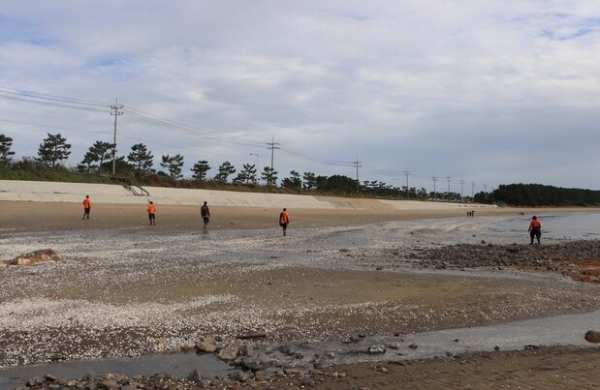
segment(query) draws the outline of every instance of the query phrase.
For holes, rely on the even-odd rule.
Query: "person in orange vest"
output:
[[[155,225],[155,221],[156,207],[153,202],[154,201],[149,201],[149,204],[147,208],[148,215],[150,223],[150,225]]]
[[[530,234],[530,238],[531,240],[530,245],[534,245],[534,238],[538,239],[537,240],[537,244],[540,245],[541,229],[541,223],[536,216],[533,216],[531,221],[529,225],[528,231]]]
[[[89,219],[91,207],[91,200],[89,197],[89,195],[86,195],[85,199],[83,201],[83,206],[84,210],[83,219]]]
[[[283,232],[283,236],[286,236],[286,232],[290,219],[289,220],[289,215],[286,208],[283,208],[283,210],[280,214],[279,219],[279,224],[281,228],[282,226]]]

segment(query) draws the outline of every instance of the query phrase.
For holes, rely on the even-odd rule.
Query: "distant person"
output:
[[[279,219],[279,224],[281,228],[282,226],[283,232],[283,236],[286,236],[286,232],[290,219],[289,220],[289,215],[286,208],[283,208],[283,210],[280,214]]]
[[[149,203],[147,209],[150,225],[155,225],[155,221],[156,207],[153,202],[154,201],[149,201]]]
[[[91,205],[91,200],[89,197],[89,195],[86,195],[86,196],[82,203],[83,203],[83,206],[84,210],[83,219],[89,219],[90,215]]]
[[[541,229],[541,224],[537,217],[533,216],[531,221],[529,225],[528,231],[530,234],[530,238],[531,240],[530,245],[534,245],[534,238],[537,239],[537,244],[540,245]]]
[[[200,213],[203,220],[203,224],[204,230],[208,230],[207,229],[209,223],[210,215],[210,211],[206,201],[205,201],[203,205],[201,206]]]

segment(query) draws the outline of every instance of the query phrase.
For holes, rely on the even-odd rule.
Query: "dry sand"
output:
[[[65,267],[0,270],[2,285],[0,304],[23,316],[23,330],[7,317],[1,321],[16,328],[1,328],[0,356],[6,365],[10,349],[22,352],[25,364],[47,359],[95,357],[81,353],[81,346],[102,350],[101,337],[87,335],[80,327],[107,324],[125,329],[130,326],[121,318],[129,313],[139,322],[136,310],[143,306],[153,325],[142,333],[150,339],[164,339],[167,332],[176,334],[162,346],[168,349],[185,335],[218,334],[228,336],[250,331],[266,331],[273,342],[292,339],[341,338],[359,334],[390,334],[482,325],[597,309],[600,305],[597,287],[589,284],[564,282],[553,278],[485,278],[463,275],[400,273],[394,267],[405,267],[406,261],[393,259],[398,251],[401,257],[418,246],[419,238],[410,237],[410,248],[361,248],[359,243],[346,252],[343,245],[305,250],[313,240],[319,245],[342,233],[336,227],[365,227],[387,221],[455,217],[464,217],[466,210],[426,210],[422,211],[374,210],[367,211],[321,210],[291,210],[290,240],[282,244],[277,219],[279,208],[212,207],[209,237],[227,237],[228,242],[210,241],[211,248],[191,245],[202,241],[199,207],[158,205],[157,226],[149,227],[144,207],[137,205],[94,205],[90,220],[81,220],[83,209],[71,203],[0,202],[0,257],[6,260],[26,250],[40,249],[39,244],[65,250],[69,256]],[[563,347],[510,352],[500,351],[404,362],[361,363],[320,367],[324,374],[316,374],[315,389],[463,389],[467,388],[584,389],[600,388],[596,380],[600,356],[599,349],[575,349]],[[236,388],[277,389],[301,388],[300,382],[287,378],[272,378],[269,382],[247,383]],[[244,240],[226,235],[228,229],[273,229],[272,237]],[[524,209],[478,209],[475,216],[529,213],[535,211]],[[70,312],[59,317],[55,314],[39,315],[39,311],[53,311],[53,302],[71,302]],[[77,317],[81,300],[106,318]],[[19,299],[37,301],[36,312],[19,312]],[[141,344],[137,349],[119,350],[125,354],[158,352]],[[178,328],[182,319],[192,319],[200,329],[189,330],[189,322]],[[59,330],[59,334],[45,333],[38,321]],[[114,258],[102,265],[95,256],[110,254]],[[314,233],[312,228],[323,228],[327,234]],[[72,342],[74,337],[83,337],[83,344]],[[296,246],[309,255],[292,252]],[[131,343],[128,335],[114,334]],[[302,261],[287,263],[286,256]],[[300,237],[294,237],[294,229],[302,230]],[[237,239],[247,248],[236,248]],[[126,241],[132,248],[121,245]]]

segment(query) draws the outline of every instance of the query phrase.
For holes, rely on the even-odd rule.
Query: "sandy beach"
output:
[[[290,209],[292,223],[285,239],[276,224],[279,208],[214,206],[208,233],[203,232],[198,206],[158,204],[157,226],[149,226],[144,205],[99,204],[93,206],[90,220],[82,220],[82,205],[72,203],[24,202],[0,201],[0,258],[6,260],[36,249],[53,248],[65,262],[0,269],[0,333],[0,365],[5,367],[71,360],[135,356],[190,348],[201,337],[217,337],[226,341],[242,334],[264,334],[255,347],[263,352],[282,343],[308,342],[333,348],[355,338],[397,337],[396,349],[379,356],[363,354],[353,360],[341,353],[324,353],[317,359],[305,356],[296,363],[310,366],[311,383],[285,366],[272,368],[263,380],[215,382],[214,388],[284,389],[310,387],[321,389],[462,389],[466,388],[583,389],[599,388],[596,377],[600,354],[595,344],[555,347],[537,344],[535,349],[499,350],[458,353],[439,353],[436,358],[420,358],[408,344],[407,335],[430,331],[491,325],[570,313],[582,313],[600,309],[599,284],[577,282],[560,270],[559,248],[549,244],[542,258],[553,258],[554,267],[531,266],[525,259],[508,266],[486,265],[468,272],[453,269],[451,261],[429,252],[428,257],[441,262],[426,272],[418,269],[432,265],[421,260],[418,253],[445,246],[446,242],[481,246],[482,221],[498,216],[540,212],[536,210],[501,208],[476,209],[476,218],[466,219],[466,210],[328,210]],[[440,231],[440,224],[429,225],[427,220],[462,220],[454,228]],[[594,243],[583,243],[571,252],[593,254]],[[505,252],[505,242],[492,242],[498,252],[489,251],[490,258]],[[175,389],[200,388],[198,384],[181,381]],[[570,256],[564,264],[576,262]]]

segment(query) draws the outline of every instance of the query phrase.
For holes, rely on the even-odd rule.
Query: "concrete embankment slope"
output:
[[[180,189],[172,188],[127,186],[116,184],[97,184],[4,180],[0,180],[0,201],[68,202],[81,203],[86,194],[96,203],[119,204],[144,204],[151,200],[158,204],[181,205],[198,205],[206,201],[211,205],[220,206],[291,208],[301,209],[376,210],[394,209],[409,210],[430,210],[465,208],[473,208],[472,204],[459,204],[455,203],[391,200],[361,199],[304,195],[253,193],[228,191],[221,191],[198,189]]]

